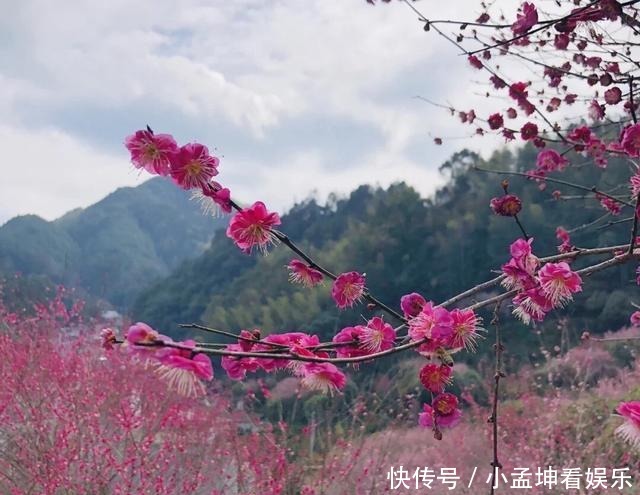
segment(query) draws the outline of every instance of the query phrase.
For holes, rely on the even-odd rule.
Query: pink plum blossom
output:
[[[623,418],[625,422],[615,430],[616,434],[625,441],[630,444],[636,449],[640,449],[640,401],[631,401],[629,402],[623,402],[618,405],[616,412]]]
[[[250,331],[248,330],[241,330],[239,336],[238,343],[240,347],[243,351],[251,351],[258,342],[260,340],[261,332],[259,329],[254,329]]]
[[[618,103],[622,100],[622,90],[618,87],[613,87],[605,91],[604,96],[605,102],[610,105],[614,105]]]
[[[573,299],[573,294],[582,291],[582,279],[577,273],[573,272],[566,262],[560,262],[558,263],[547,263],[538,271],[538,278],[541,287],[544,294],[553,305],[555,307],[561,307],[569,301]]]
[[[490,116],[489,117],[487,121],[490,128],[490,129],[495,130],[500,129],[504,124],[504,120],[502,115],[498,113],[495,113]]]
[[[568,136],[567,136],[570,140],[580,142],[586,143],[593,139],[593,135],[591,130],[585,126],[581,126],[575,128],[569,132]]]
[[[302,260],[292,259],[287,266],[289,273],[289,280],[293,283],[298,283],[308,287],[313,287],[323,282],[323,274],[318,270],[310,266]]]
[[[401,301],[401,308],[403,312],[406,317],[414,317],[418,315],[427,302],[424,297],[419,294],[414,292],[406,295],[402,296]]]
[[[254,373],[260,369],[260,364],[258,363],[258,359],[249,357],[223,356],[221,360],[221,366],[226,372],[229,378],[233,380],[243,380],[246,376],[247,372]],[[235,352],[246,352],[246,349],[244,348],[239,344],[228,344],[225,350]]]
[[[630,317],[630,323],[634,326],[640,326],[640,311],[636,311],[632,313]]]
[[[224,187],[217,182],[212,181],[202,187],[201,191],[203,196],[209,199],[225,213],[229,213],[232,211],[231,198],[231,194],[229,189]]]
[[[533,237],[527,240],[519,238],[510,245],[510,254],[514,259],[521,260],[532,256],[532,249]]]
[[[431,405],[424,404],[423,408],[423,412],[419,414],[419,425],[426,428],[433,428],[434,426],[438,428],[451,428],[457,425],[461,421],[462,413],[458,407],[459,401],[455,395],[448,393],[442,393],[434,398]]]
[[[588,155],[594,158],[595,164],[601,168],[606,168],[608,160],[607,159],[605,153],[607,150],[607,146],[599,139],[593,136],[586,144],[585,151]]]
[[[563,33],[561,33],[554,36],[554,46],[559,50],[565,50],[568,46],[570,39],[568,35]]]
[[[496,75],[491,75],[490,80],[493,85],[495,89],[501,89],[506,87],[507,85],[505,81],[503,79]]]
[[[409,327],[408,334],[412,341],[424,340],[425,338],[441,342],[448,342],[452,335],[453,331],[453,320],[448,310],[441,307],[434,307],[433,302],[427,302],[418,315],[409,320]]]
[[[611,198],[602,195],[596,194],[596,199],[598,199],[602,207],[611,213],[612,215],[616,216],[620,214],[622,210],[621,204],[617,201]]]
[[[302,367],[302,378],[301,382],[304,387],[322,392],[331,394],[344,388],[346,381],[346,376],[334,365],[330,363],[305,363]]]
[[[355,271],[351,271],[339,275],[333,284],[331,294],[339,309],[351,307],[364,296],[366,279],[364,274],[361,274]]]
[[[559,253],[566,253],[571,252],[574,248],[571,242],[570,236],[568,232],[564,228],[560,226],[556,228],[556,237],[561,243],[557,248]]]
[[[292,350],[297,347],[298,354],[305,345],[315,345],[320,341],[316,338],[302,332],[289,332],[281,334],[271,334],[262,339],[261,343],[254,346],[253,350],[260,351],[272,351],[283,346],[288,347]],[[269,372],[279,369],[291,368],[291,364],[290,360],[277,358],[257,358],[257,362],[264,371]]]
[[[470,55],[468,58],[468,63],[469,61],[470,65],[477,69],[481,69],[483,68],[483,64],[480,60],[479,58],[474,55]]]
[[[181,348],[171,347],[165,347],[157,356],[160,366],[157,371],[161,377],[167,381],[170,387],[182,395],[192,397],[202,394],[205,390],[200,380],[211,380],[213,377],[213,370],[210,358],[204,354],[193,352],[196,346],[194,341],[189,340],[182,342],[175,343]]]
[[[517,215],[522,210],[522,203],[519,197],[511,194],[506,194],[500,197],[493,197],[490,202],[490,207],[496,215],[512,217]]]
[[[271,229],[281,223],[279,215],[268,211],[264,203],[257,201],[250,207],[244,209],[237,213],[231,220],[226,232],[227,237],[231,238],[234,242],[243,252],[250,253],[256,245],[261,251],[265,252],[268,244],[274,242],[275,239]]]
[[[375,317],[368,321],[367,325],[363,327],[360,337],[360,341],[364,350],[371,352],[378,352],[390,349],[394,346],[396,335],[396,333],[392,326],[384,321],[381,317]]]
[[[531,122],[526,122],[520,130],[521,138],[526,141],[535,139],[538,135],[538,128],[536,124]]]
[[[106,350],[112,350],[114,345],[117,340],[115,331],[111,328],[103,328],[100,333],[102,343],[102,347]]]
[[[596,100],[592,100],[589,106],[588,113],[590,118],[595,121],[599,121],[603,119],[605,115],[605,107]]]
[[[576,29],[579,22],[596,22],[604,19],[615,20],[619,17],[622,9],[617,0],[602,0],[585,7],[575,8],[566,19],[556,25],[556,29],[562,32],[570,32]]]
[[[528,93],[527,89],[528,87],[527,83],[523,82],[517,82],[510,85],[509,92],[510,97],[517,101],[527,97]]]
[[[142,168],[150,173],[165,176],[169,175],[171,166],[171,160],[178,148],[176,142],[172,136],[167,134],[155,134],[149,129],[145,130],[139,130],[125,139],[125,145],[131,155],[131,160],[136,168]]]
[[[292,341],[290,347],[290,353],[297,356],[306,357],[320,357],[325,358],[329,357],[328,353],[321,351],[316,351],[315,347],[320,344],[320,338],[316,335],[309,335],[305,334],[298,339]],[[304,376],[304,361],[292,360],[288,363],[287,367],[295,376]]]
[[[426,364],[421,370],[419,376],[420,381],[425,388],[427,390],[433,393],[442,393],[447,385],[451,382],[452,371],[451,367],[443,364],[439,365],[435,364]]]
[[[142,345],[154,343],[160,339],[160,334],[155,330],[145,323],[139,322],[130,326],[125,337],[128,343],[134,345],[142,344]]]
[[[640,157],[640,124],[634,124],[627,127],[622,131],[622,135],[620,140],[623,150],[631,157]]]
[[[630,181],[631,194],[633,198],[637,197],[640,192],[640,175],[637,171],[635,174],[631,176]]]
[[[538,266],[539,262],[538,258],[532,254],[532,250],[531,246],[533,238],[528,240],[520,239],[513,242],[510,247],[510,253],[512,258],[507,263],[502,266],[502,271],[506,276],[502,283],[504,287],[510,289],[527,287],[531,285],[532,278]]]
[[[514,297],[513,302],[515,306],[513,314],[520,319],[523,323],[528,324],[534,321],[538,322],[543,321],[547,313],[553,309],[553,305],[546,296],[540,287],[535,287],[525,290]]]
[[[502,286],[510,290],[513,289],[523,289],[534,285],[533,274],[524,264],[517,260],[512,258],[505,264],[501,266],[502,271],[505,276],[501,283]]]
[[[510,85],[509,89],[509,93],[510,97],[514,99],[523,112],[527,115],[531,115],[535,110],[534,105],[529,102],[527,98],[528,94],[527,90],[528,86],[526,82],[517,82]],[[512,117],[509,115],[510,119]]]
[[[333,337],[332,342],[340,345],[335,348],[337,357],[356,357],[370,354],[360,345],[362,337],[363,326],[359,325],[360,326],[348,327],[344,328]]]
[[[210,155],[207,147],[198,143],[188,143],[180,148],[172,157],[170,174],[176,184],[184,189],[205,188],[213,177],[218,174],[217,168],[219,164],[218,158]]]
[[[511,28],[515,36],[516,35],[522,35],[527,33],[538,21],[538,13],[534,4],[525,1],[521,7],[521,12],[517,13],[516,21],[512,24]]]
[[[452,320],[452,330],[451,347],[454,349],[460,349],[464,348],[471,351],[476,350],[476,342],[479,337],[481,319],[476,315],[472,309],[459,309],[455,308],[450,313]]]
[[[539,152],[537,157],[536,164],[537,169],[547,172],[563,171],[569,163],[569,161],[553,149],[546,149]]]

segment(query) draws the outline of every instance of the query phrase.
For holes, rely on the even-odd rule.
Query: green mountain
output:
[[[416,291],[435,301],[440,301],[494,276],[492,272],[509,259],[508,245],[521,235],[513,219],[495,216],[489,208],[489,199],[502,194],[499,176],[474,171],[472,165],[523,172],[534,167],[537,150],[526,147],[515,155],[505,151],[497,153],[487,162],[471,152],[457,153],[440,168],[448,182],[427,200],[406,184],[400,182],[385,189],[362,186],[345,198],[332,197],[325,205],[310,199],[295,206],[282,220],[282,230],[334,272],[354,270],[366,272],[368,285],[376,296],[397,309],[401,295]],[[150,322],[163,331],[178,336],[177,323],[200,321],[221,329],[236,331],[245,328],[261,328],[265,333],[295,330],[314,332],[328,339],[342,327],[372,316],[373,312],[362,306],[350,311],[338,311],[329,296],[329,285],[311,290],[289,284],[284,266],[293,256],[284,246],[274,247],[267,256],[242,254],[225,236],[218,236],[200,257],[185,262],[173,273],[142,292],[132,309],[134,318]],[[556,311],[543,325],[551,330],[541,337],[537,330],[525,327],[506,315],[510,308],[504,304],[504,325],[511,331],[506,340],[513,339],[522,360],[540,347],[542,338],[560,342],[561,338],[576,341],[586,328],[596,332],[618,327],[626,322],[633,309],[630,302],[638,288],[633,284],[635,266],[628,265],[589,278],[586,292],[564,311]],[[559,243],[554,236],[556,226],[568,228],[589,224],[606,213],[594,198],[556,201],[551,194],[556,189],[575,197],[576,191],[548,183],[546,190],[523,178],[512,177],[510,192],[520,195],[524,206],[520,217],[529,234],[534,237],[534,252],[540,256],[554,254]],[[598,184],[606,190],[624,182],[628,169],[626,163],[612,161],[605,171],[590,164],[564,173],[562,179],[589,185]],[[630,222],[605,227],[580,229],[571,235],[575,245],[585,247],[628,242]],[[571,314],[570,328],[563,327],[566,314]],[[571,157],[575,164],[585,160],[579,154]],[[600,225],[622,217],[601,219]],[[627,195],[629,191],[620,189],[614,194]],[[580,267],[585,260],[577,260],[575,266]]]
[[[137,187],[120,188],[89,208],[73,210],[57,220],[50,222],[34,215],[18,216],[0,227],[0,272],[8,276],[18,272],[27,277],[35,277],[79,289],[89,297],[103,299],[122,309],[128,308],[138,293],[150,284],[167,275],[185,259],[198,256],[205,250],[217,229],[222,226],[225,220],[203,216],[197,203],[190,201],[189,194],[175,187],[171,182],[161,178],[154,178]]]

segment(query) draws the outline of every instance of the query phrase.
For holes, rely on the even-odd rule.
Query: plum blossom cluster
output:
[[[403,2],[416,13],[426,32],[434,33],[453,45],[470,65],[475,81],[485,76],[487,109],[486,116],[477,109],[466,107],[461,111],[449,105],[434,104],[447,109],[463,123],[476,127],[469,138],[494,134],[508,141],[519,140],[538,149],[535,162],[527,164],[524,171],[513,169],[497,172],[504,175],[524,176],[537,182],[542,192],[550,182],[580,190],[585,196],[572,198],[598,202],[608,215],[619,216],[626,207],[634,210],[629,218],[616,220],[601,228],[631,222],[627,249],[610,252],[616,256],[604,263],[635,259],[640,216],[640,126],[638,119],[640,96],[640,67],[631,39],[637,35],[639,11],[638,1],[605,0],[589,1],[558,0],[547,4],[525,1],[507,12],[493,2],[479,2],[476,20],[430,19],[427,10],[408,2]],[[496,215],[514,218],[524,237],[511,245],[511,258],[502,268],[501,284],[510,292],[495,298],[513,296],[514,314],[527,324],[542,321],[551,310],[565,306],[582,287],[582,278],[565,262],[574,258],[570,254],[581,252],[573,244],[568,230],[559,227],[556,232],[560,256],[545,264],[531,252],[531,242],[518,216],[522,210],[522,201],[504,188],[504,195],[491,200],[490,207]],[[613,184],[608,193],[591,184],[582,185],[559,179],[554,174],[592,164],[600,171],[609,167],[613,157],[620,158],[629,171],[627,184]],[[438,338],[447,332],[450,315],[431,303],[425,303],[423,315],[413,315],[409,321],[411,338]],[[623,403],[617,410],[626,420],[617,432],[621,437],[638,447],[638,403]],[[425,386],[435,394],[441,394],[440,385],[447,375],[443,368],[430,366],[425,372]],[[428,424],[437,423],[438,408],[432,403],[421,418]],[[516,74],[509,74],[511,62],[527,69]],[[552,198],[564,199],[562,190],[552,191]],[[640,317],[634,313],[632,323],[637,326]],[[636,282],[640,285],[640,267],[636,272]],[[497,171],[473,167],[489,174]],[[442,144],[444,138],[438,137],[435,144]],[[434,345],[432,339],[420,345]],[[623,196],[628,189],[630,200]],[[495,452],[494,465],[499,463]]]
[[[203,203],[203,207],[207,212],[220,210],[225,213],[230,213],[235,208],[239,212],[231,219],[226,233],[242,251],[249,253],[255,247],[265,252],[268,245],[277,239],[273,232],[273,228],[281,223],[278,213],[269,212],[263,202],[258,201],[246,208],[241,208],[232,201],[230,190],[212,179],[218,175],[219,159],[209,153],[207,146],[199,143],[188,143],[179,147],[173,137],[168,134],[155,134],[151,128],[137,131],[126,138],[125,145],[129,151],[133,165],[150,173],[171,178],[178,187],[187,190],[192,190],[194,195]]]
[[[432,428],[436,437],[441,436],[441,429],[456,426],[462,415],[458,398],[445,390],[453,379],[453,355],[462,350],[474,351],[482,330],[480,318],[469,308],[448,309],[415,293],[405,295],[400,302],[401,314],[379,302],[367,288],[366,274],[355,271],[334,274],[308,257],[285,234],[275,229],[281,225],[279,214],[269,211],[261,200],[242,208],[232,200],[229,190],[213,179],[218,175],[219,162],[202,143],[188,143],[180,147],[169,134],[156,134],[149,128],[135,132],[125,140],[134,166],[150,173],[168,177],[183,189],[193,190],[201,201],[226,213],[237,212],[231,217],[226,233],[242,252],[266,251],[270,244],[280,242],[297,254],[286,266],[291,282],[313,288],[331,279],[331,297],[340,310],[352,308],[363,301],[400,321],[396,328],[381,316],[364,318],[362,324],[344,327],[328,342],[321,342],[318,336],[302,332],[275,333],[262,337],[259,330],[240,330],[235,342],[220,348],[199,347],[192,341],[174,342],[142,323],[131,326],[124,340],[127,348],[183,394],[194,395],[202,389],[201,380],[210,380],[214,376],[208,354],[222,354],[222,366],[231,380],[241,380],[251,373],[287,372],[298,378],[304,387],[327,393],[341,392],[347,384],[347,377],[335,364],[342,363],[357,364],[410,347],[427,359],[419,374],[420,382],[431,395],[431,402],[424,405],[418,421],[423,427]],[[478,117],[473,109],[457,113],[463,123],[487,122],[490,130],[501,134],[508,140],[519,138],[539,149],[534,169],[527,174],[544,185],[550,173],[562,172],[572,165],[565,156],[571,150],[593,158],[597,166],[605,168],[608,153],[623,153],[631,157],[640,156],[640,127],[636,124],[625,126],[617,143],[606,142],[585,126],[573,127],[561,140],[570,149],[561,152],[546,147],[551,129],[543,129],[540,121],[535,120],[543,94],[535,90],[531,81],[508,82],[490,70],[490,81],[495,89],[507,91],[511,106],[493,113],[485,120]],[[503,286],[514,293],[514,314],[524,322],[541,321],[551,309],[564,307],[582,287],[582,278],[565,262],[542,263],[532,252],[530,239],[524,238],[511,244],[511,258],[503,267]],[[576,9],[562,22],[553,43],[557,50],[565,50],[576,41],[573,32],[580,23],[602,19],[615,20],[619,15],[613,2],[598,2],[598,7]],[[527,46],[530,34],[536,32],[541,22],[535,4],[524,2],[510,27],[514,46]],[[560,106],[573,104],[577,97],[564,89],[563,82],[573,67],[565,64],[557,67],[546,66],[543,73],[550,86],[566,93],[563,99],[555,95],[545,102],[547,111],[556,111]],[[514,217],[524,234],[517,216],[522,210],[522,200],[508,191],[508,183],[503,181],[504,195],[492,199],[490,205],[496,215]],[[489,48],[479,56],[470,53],[467,60],[478,70],[488,69],[491,53]],[[612,213],[620,213],[621,202],[594,190],[600,203]],[[561,253],[569,253],[574,249],[567,231],[559,228],[556,233]],[[605,114],[605,104],[591,98],[588,111],[593,120],[601,121]],[[606,62],[580,54],[572,63],[599,70]],[[616,87],[609,87],[605,95],[606,105],[618,104],[625,95]],[[116,333],[108,329],[102,337],[107,348],[119,343]],[[597,81],[604,84],[606,74],[620,74],[620,69],[609,64]],[[640,190],[640,178],[630,179],[631,195],[637,197]],[[519,113],[529,119],[521,125],[508,126],[504,123],[518,118]],[[483,24],[489,21],[488,15],[477,22]]]
[[[462,417],[458,397],[445,391],[446,386],[452,382],[453,374],[451,355],[463,349],[474,351],[481,331],[481,319],[470,309],[454,309],[450,311],[443,307],[439,307],[419,294],[412,293],[402,297],[401,304],[404,313],[408,320],[408,336],[412,342],[419,344],[416,349],[422,355],[437,362],[426,363],[422,368],[419,377],[423,387],[433,395],[432,404],[424,404],[423,411],[419,417],[419,424],[424,427],[433,429],[436,438],[441,438],[441,429],[454,427]]]
[[[332,394],[331,393],[342,390],[346,384],[346,376],[333,363],[325,362],[301,361],[283,357],[272,357],[275,353],[285,351],[290,355],[306,358],[328,358],[329,354],[321,349],[319,336],[298,332],[292,332],[280,334],[271,334],[260,340],[261,332],[256,329],[252,331],[242,330],[237,343],[227,345],[226,350],[234,353],[251,352],[255,357],[246,357],[230,355],[223,356],[221,362],[222,367],[232,380],[243,380],[247,374],[262,371],[269,373],[281,370],[288,371],[300,379],[303,386],[310,389]],[[270,354],[270,357],[260,357],[260,353]]]
[[[195,189],[201,198],[208,198],[226,212],[236,208],[237,212],[230,220],[226,233],[244,253],[251,253],[254,248],[264,251],[270,243],[280,240],[301,257],[290,260],[287,266],[290,281],[310,288],[322,284],[326,277],[332,279],[331,295],[338,309],[351,308],[364,299],[388,312],[402,323],[397,329],[380,316],[374,316],[364,324],[345,327],[328,343],[321,343],[317,335],[300,332],[276,333],[262,338],[259,330],[241,330],[236,342],[223,347],[221,365],[231,380],[243,380],[248,373],[285,371],[300,379],[301,385],[309,389],[329,393],[340,392],[347,383],[347,376],[332,363],[332,359],[365,360],[394,350],[401,338],[416,342],[418,352],[427,357],[439,360],[440,364],[427,363],[420,372],[420,380],[428,391],[442,395],[443,403],[434,409],[432,426],[438,435],[440,427],[454,426],[455,421],[437,419],[442,415],[460,416],[457,399],[451,394],[444,394],[445,386],[452,380],[451,354],[464,348],[474,350],[480,321],[472,310],[438,308],[416,293],[405,295],[400,303],[404,316],[388,308],[371,296],[366,288],[366,275],[353,270],[335,275],[321,267],[303,253],[283,234],[273,229],[282,222],[277,214],[268,211],[264,203],[258,201],[246,208],[240,208],[232,200],[228,189],[211,179],[218,174],[218,159],[210,155],[206,146],[194,142],[179,148],[171,135],[155,134],[149,127],[128,137],[126,141],[134,166],[152,173],[169,177],[182,189]],[[138,323],[127,330],[124,342],[127,348],[149,365],[175,389],[187,395],[196,395],[204,389],[200,380],[211,380],[213,373],[207,350],[197,347],[194,341],[175,342],[143,323]],[[103,331],[103,346],[110,349],[119,342],[113,329]],[[397,330],[407,326],[409,331],[405,337],[397,336]],[[454,412],[447,412],[445,405],[450,403],[455,399]],[[503,208],[513,210],[508,197]]]
[[[414,299],[410,304],[421,304],[414,300],[419,299],[422,303],[419,312],[412,314],[406,313],[408,318],[408,335],[413,342],[424,342],[417,349],[421,354],[429,356],[445,351],[456,352],[464,348],[471,350],[475,349],[477,339],[479,338],[480,320],[471,309],[454,309],[450,311],[443,307],[435,306],[433,302],[424,300],[419,294],[413,294],[404,297]]]
[[[513,313],[526,324],[543,321],[547,313],[553,309],[563,307],[573,299],[573,294],[582,291],[582,280],[579,274],[571,270],[568,262],[548,263],[540,266],[540,261],[532,252],[532,240],[518,239],[510,247],[511,259],[502,266],[504,277],[502,284],[506,289],[518,291],[513,300],[515,308]]]
[[[188,143],[179,147],[175,139],[169,134],[157,134],[148,126],[147,129],[139,130],[126,138],[125,144],[131,155],[131,161],[136,168],[143,169],[152,174],[169,177],[182,189],[196,189],[206,198],[211,200],[227,213],[231,211],[230,191],[211,179],[218,175],[219,159],[211,155],[207,147],[199,143]]]
[[[543,177],[549,173],[558,171],[561,172],[569,165],[569,161],[555,150],[551,149],[546,149],[539,152],[537,157],[535,173],[537,177]]]
[[[204,354],[196,352],[196,343],[192,340],[175,342],[170,338],[158,332],[145,323],[139,322],[128,327],[123,343],[125,348],[133,355],[152,368],[161,377],[166,380],[170,388],[182,395],[189,397],[196,397],[202,395],[205,391],[202,381],[210,381],[213,377],[213,370],[211,360]],[[116,332],[110,328],[104,328],[101,333],[103,349],[112,350],[114,345],[118,343]]]

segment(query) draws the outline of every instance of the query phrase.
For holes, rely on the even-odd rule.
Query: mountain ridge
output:
[[[85,208],[76,208],[51,221],[47,221],[36,215],[21,215],[10,219],[0,227],[0,272],[6,276],[17,272],[27,276],[46,276],[52,284],[60,284],[81,289],[90,297],[104,300],[122,310],[127,309],[139,291],[159,278],[168,274],[187,258],[196,256],[205,250],[224,220],[203,215],[198,205],[189,199],[189,194],[163,178],[153,178],[138,186],[118,188],[99,201]]]

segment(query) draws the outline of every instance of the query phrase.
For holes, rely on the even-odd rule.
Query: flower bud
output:
[[[496,215],[513,217],[517,215],[521,211],[522,207],[521,201],[516,195],[507,194],[505,196],[493,198],[490,203],[490,207]]]

